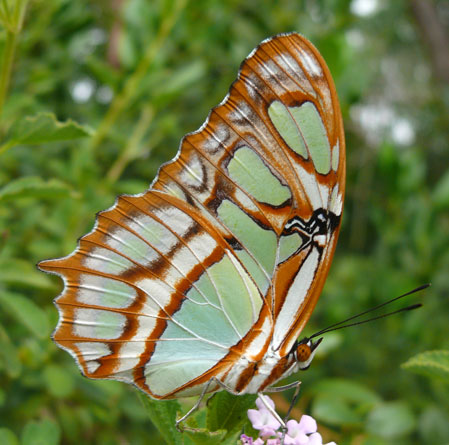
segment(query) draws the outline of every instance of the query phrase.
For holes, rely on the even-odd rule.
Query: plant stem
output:
[[[0,73],[0,122],[1,119],[3,108],[10,81],[12,66],[14,58],[15,50],[17,42],[17,34],[12,32],[8,30],[6,33],[6,38],[3,57],[1,70]]]
[[[11,75],[15,52],[19,35],[22,29],[23,21],[28,2],[30,0],[17,0],[11,15],[10,13],[7,2],[3,1],[3,8],[7,22],[5,22],[6,32],[6,38],[0,72],[0,125],[1,123],[3,108],[6,98],[10,82]]]
[[[109,108],[103,120],[100,124],[95,135],[92,139],[91,148],[95,149],[104,139],[122,111],[132,99],[138,87],[140,82],[147,72],[155,56],[162,46],[166,38],[176,21],[180,13],[183,9],[187,0],[177,0],[172,10],[171,14],[166,17],[162,23],[158,33],[153,41],[149,46],[142,59],[133,74],[127,80],[123,89],[115,98]]]
[[[125,147],[110,169],[106,176],[109,182],[114,183],[119,178],[129,162],[133,160],[137,157],[139,148],[143,137],[149,126],[154,116],[154,109],[150,106],[144,107],[139,119]]]
[[[10,18],[10,14],[9,7],[7,0],[2,0],[2,8],[4,15],[2,15],[6,25],[6,22],[9,22]]]

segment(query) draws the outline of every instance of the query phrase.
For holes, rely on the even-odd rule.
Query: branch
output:
[[[430,51],[432,65],[435,76],[438,80],[446,84],[449,82],[449,38],[443,25],[440,21],[438,15],[434,1],[430,0],[411,0],[411,10],[418,25],[425,41]]]

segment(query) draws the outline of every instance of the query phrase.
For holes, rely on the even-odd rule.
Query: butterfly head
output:
[[[309,338],[305,338],[300,341],[296,343],[292,351],[297,363],[299,369],[304,370],[308,369],[314,356],[318,346],[323,339],[322,337],[315,341]]]

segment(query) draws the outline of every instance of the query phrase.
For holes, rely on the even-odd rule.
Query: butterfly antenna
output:
[[[402,312],[416,309],[422,306],[421,302],[391,312],[374,317],[364,320],[335,327],[324,330],[311,336],[309,339],[315,338],[317,336],[341,329],[350,327],[360,325],[380,319]]]
[[[416,304],[402,308],[398,310],[385,314],[380,315],[366,320],[360,321],[354,323],[346,324],[351,321],[367,314],[377,310],[398,300],[405,297],[425,289],[429,287],[430,283],[420,286],[410,291],[392,299],[375,306],[365,311],[350,317],[346,319],[331,325],[314,334],[310,338],[314,338],[325,333],[336,330],[346,327],[358,325],[373,321],[382,318],[401,312],[416,309],[422,306],[421,304]]]

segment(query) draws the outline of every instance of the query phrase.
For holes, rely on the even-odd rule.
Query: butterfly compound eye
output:
[[[300,362],[304,362],[308,360],[309,359],[312,352],[311,347],[307,344],[303,343],[298,345],[296,351],[297,360]]]

